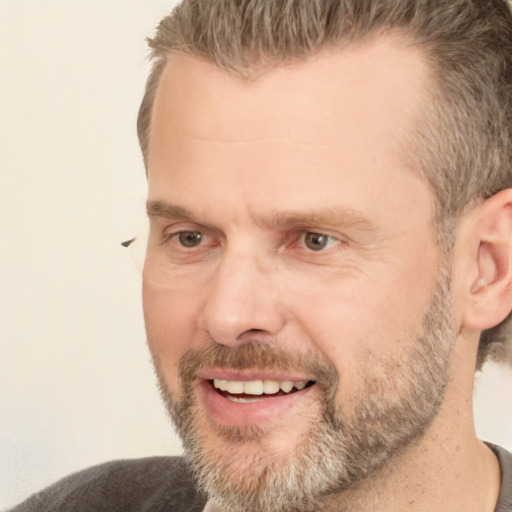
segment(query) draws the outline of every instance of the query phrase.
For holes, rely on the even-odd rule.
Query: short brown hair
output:
[[[415,133],[410,136],[406,158],[417,171],[428,180],[436,198],[435,220],[439,244],[446,253],[452,247],[454,227],[462,212],[498,191],[512,186],[512,130],[512,16],[506,0],[183,0],[159,25],[153,38],[149,39],[153,63],[138,117],[138,135],[146,167],[150,134],[151,112],[158,82],[169,54],[185,54],[209,61],[230,73],[248,79],[275,66],[307,58],[324,49],[340,47],[384,32],[397,32],[423,51],[431,66],[435,87],[431,87],[431,97]],[[477,362],[478,369],[490,353],[495,359],[504,358],[511,321],[510,316],[501,324],[482,333]]]

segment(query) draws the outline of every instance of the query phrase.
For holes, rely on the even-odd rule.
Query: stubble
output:
[[[170,392],[155,356],[155,365],[162,395],[198,482],[207,495],[224,510],[232,512],[310,512],[322,510],[322,505],[336,495],[338,511],[350,509],[343,496],[374,474],[385,471],[400,454],[422,437],[439,411],[449,377],[451,351],[454,337],[450,323],[449,277],[446,270],[441,275],[433,291],[431,302],[423,318],[421,331],[411,349],[400,358],[371,356],[361,370],[361,380],[365,383],[357,402],[349,411],[340,400],[339,377],[332,363],[320,353],[294,354],[278,349],[280,344],[256,341],[233,348],[213,342],[204,350],[187,352],[180,362],[180,393]],[[266,440],[273,432],[260,427],[218,427],[215,434],[219,440],[215,445],[206,442],[204,427],[212,428],[196,400],[193,387],[196,370],[202,366],[219,366],[231,368],[275,369],[305,371],[313,376],[320,389],[320,408],[303,420],[309,423],[308,433],[296,439],[294,454],[280,454],[266,449]],[[255,444],[248,457],[247,446]],[[290,435],[294,434],[290,425]]]

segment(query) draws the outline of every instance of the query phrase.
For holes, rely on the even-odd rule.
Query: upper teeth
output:
[[[214,379],[213,381],[215,388],[234,394],[247,394],[251,395],[274,394],[281,390],[288,393],[294,388],[301,390],[307,385],[307,381],[300,381],[296,382],[290,381],[263,380],[245,381],[237,381]]]

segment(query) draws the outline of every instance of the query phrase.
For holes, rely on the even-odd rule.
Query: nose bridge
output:
[[[261,336],[276,335],[284,324],[284,318],[272,287],[273,273],[270,265],[264,263],[262,255],[250,250],[226,250],[209,284],[203,318],[203,327],[214,340],[222,344],[239,344],[251,337],[251,333]]]

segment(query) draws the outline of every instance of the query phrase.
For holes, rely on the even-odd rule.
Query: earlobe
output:
[[[512,189],[507,189],[498,193],[482,203],[477,209],[473,222],[473,239],[479,244],[475,255],[477,275],[469,284],[470,295],[466,310],[465,320],[466,327],[476,330],[483,330],[491,328],[503,321],[512,309]]]

